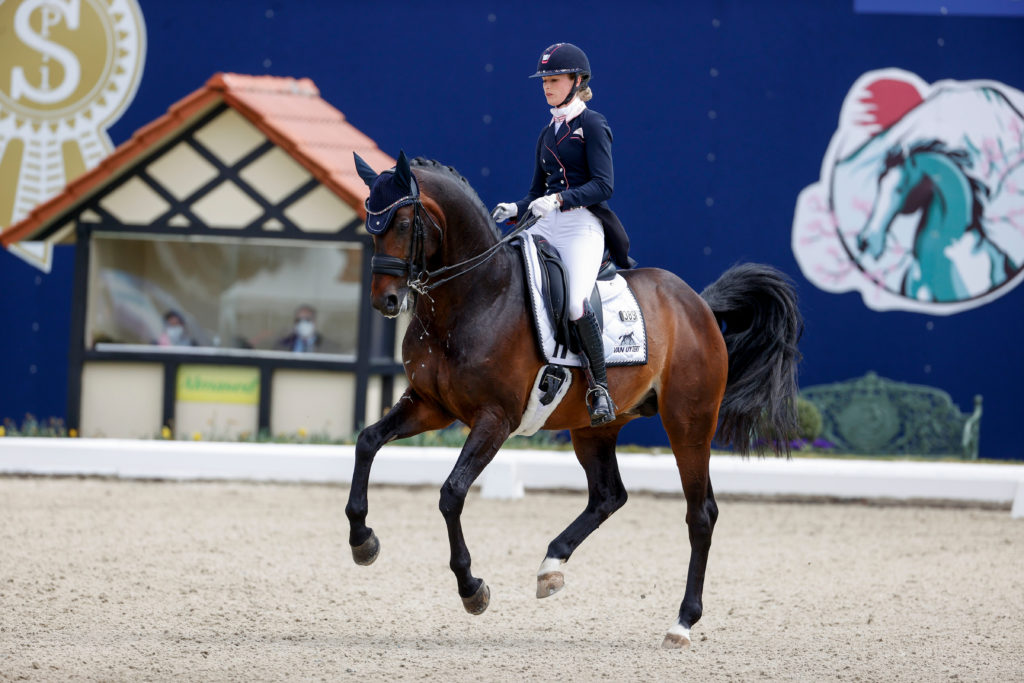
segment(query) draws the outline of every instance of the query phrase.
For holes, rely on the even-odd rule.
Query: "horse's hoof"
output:
[[[490,595],[490,590],[486,583],[482,581],[480,586],[474,595],[467,598],[462,598],[463,603],[467,612],[474,615],[482,614],[486,610],[489,605]]]
[[[370,565],[377,559],[380,549],[380,544],[378,539],[372,531],[370,537],[364,542],[358,546],[351,546],[352,555],[355,563],[359,565]]]
[[[667,633],[662,643],[662,649],[684,649],[689,648],[691,644],[690,635],[690,629],[685,628],[676,623]]]
[[[553,595],[564,588],[564,576],[562,572],[558,571],[553,571],[539,575],[537,579],[537,598],[545,598]]]

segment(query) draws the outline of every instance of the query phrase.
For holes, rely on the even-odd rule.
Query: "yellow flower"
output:
[[[0,425],[0,437],[2,437],[6,435],[6,430],[4,426],[2,425]]]
[[[161,430],[161,437],[166,440],[171,439],[171,431],[168,426],[164,426]]]
[[[68,436],[71,438],[76,438],[78,435],[77,429],[71,428],[68,432]]]
[[[201,433],[197,431],[192,433],[192,439],[195,441],[200,441],[202,437]]]
[[[307,436],[307,432],[305,428],[300,427],[297,432],[299,438],[304,438]]]

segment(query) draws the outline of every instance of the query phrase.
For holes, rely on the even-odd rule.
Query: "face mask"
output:
[[[315,323],[310,320],[301,320],[295,323],[295,332],[297,336],[308,339],[313,337],[315,333]]]
[[[182,326],[178,325],[168,325],[165,331],[170,342],[175,345],[180,344],[184,338],[184,330]]]

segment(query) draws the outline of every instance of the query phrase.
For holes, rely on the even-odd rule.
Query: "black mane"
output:
[[[936,153],[945,155],[958,166],[969,184],[972,192],[972,222],[966,229],[977,231],[987,238],[981,219],[984,210],[980,199],[989,197],[989,189],[972,174],[967,172],[972,166],[971,158],[967,151],[962,149],[954,149],[938,139],[932,139],[915,143],[905,150],[899,145],[895,146],[888,152],[885,162],[886,171],[902,164],[913,155],[921,153]]]
[[[409,164],[413,167],[427,170],[449,177],[462,187],[467,197],[479,210],[486,218],[485,223],[493,230],[496,237],[500,237],[501,233],[495,223],[491,221],[489,211],[467,179],[455,169],[438,161],[421,157],[416,157]]]

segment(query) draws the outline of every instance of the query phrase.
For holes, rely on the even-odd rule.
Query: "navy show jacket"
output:
[[[538,140],[533,181],[526,197],[516,202],[519,217],[526,217],[529,203],[543,195],[561,193],[563,212],[585,206],[601,220],[605,233],[606,246],[618,267],[627,268],[631,265],[628,256],[629,241],[619,220],[608,206],[607,201],[613,194],[614,176],[611,151],[612,134],[604,115],[586,108],[579,115],[561,125],[556,133],[554,121],[544,128]]]

